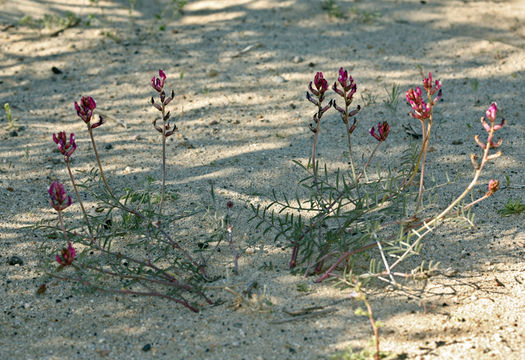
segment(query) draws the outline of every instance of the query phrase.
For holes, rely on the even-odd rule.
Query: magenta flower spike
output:
[[[339,71],[338,81],[333,84],[332,88],[336,93],[345,98],[346,105],[350,105],[353,99],[352,99],[357,90],[357,86],[352,77],[348,75],[348,72],[341,67]],[[344,91],[338,88],[337,83],[338,82],[344,90]],[[346,97],[344,96],[346,92]],[[337,110],[342,112],[339,109]]]
[[[495,122],[498,109],[497,107],[497,103],[493,102],[486,112],[486,116],[491,123],[492,124]],[[490,132],[491,126],[486,122],[484,117],[481,117],[481,122],[483,126],[487,132]],[[502,120],[500,124],[495,124],[494,127],[494,131],[496,131],[500,129],[504,126],[506,125],[506,121],[503,117]]]
[[[498,112],[497,103],[493,102],[486,112],[486,116],[488,120],[492,123],[495,122],[496,116],[497,110]]]
[[[341,67],[339,70],[339,72],[338,81],[343,88],[346,88],[348,85],[348,72]],[[351,81],[352,83],[352,78]]]
[[[497,112],[498,110],[497,105],[494,101],[488,109],[485,114],[489,121],[490,121],[491,125],[490,125],[485,121],[485,117],[481,117],[481,121],[482,125],[487,132],[490,133],[492,126],[495,132],[500,129],[506,125],[506,120],[503,118],[500,124],[494,124],[496,119]],[[501,146],[503,140],[501,139],[494,143],[492,136],[489,136],[488,142],[489,142],[491,147],[494,148]],[[478,135],[476,135],[475,138],[476,143],[484,150],[487,145],[480,140]]]
[[[374,126],[370,130],[370,134],[376,139],[380,142],[385,141],[388,136],[390,130],[389,125],[385,120],[383,123],[378,123],[377,128],[377,134]]]
[[[429,77],[424,79],[423,82],[424,88],[428,91],[429,91],[431,95],[433,95],[437,92],[441,90],[441,86],[442,86],[441,82],[438,80],[435,81],[433,85],[432,82],[432,75],[429,71]]]
[[[164,83],[165,85],[166,76],[163,70],[159,69],[159,76],[158,78],[154,76],[151,80],[151,85],[157,92],[161,93],[163,91]]]
[[[62,266],[67,266],[72,264],[76,256],[76,252],[74,248],[71,243],[70,241],[69,244],[68,248],[63,248],[61,252],[61,255],[56,254],[56,261]]]
[[[325,93],[328,88],[328,84],[326,80],[325,78],[324,80],[323,73],[321,72],[317,72],[314,78],[314,84],[319,92],[320,93]]]
[[[72,204],[72,200],[70,196],[68,196],[65,190],[64,185],[56,181],[53,182],[48,190],[50,197],[50,205],[57,211],[62,211],[68,207]]]
[[[74,136],[74,132],[70,134],[69,141],[67,141],[67,136],[66,132],[60,132],[57,134],[53,134],[53,140],[57,145],[58,149],[64,156],[68,161],[69,157],[73,154],[77,147]]]
[[[87,125],[90,122],[93,115],[93,111],[96,107],[96,104],[93,98],[89,96],[86,97],[82,96],[79,105],[76,101],[75,104],[75,108],[77,112],[77,114]]]
[[[428,119],[430,116],[430,105],[425,102],[422,97],[422,90],[418,87],[415,89],[409,89],[406,93],[406,99],[409,104],[414,111],[409,114],[414,118],[422,120]]]

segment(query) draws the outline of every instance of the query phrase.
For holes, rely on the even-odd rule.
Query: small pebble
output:
[[[281,76],[277,75],[276,76],[272,76],[270,80],[275,83],[279,84],[287,82],[288,81]]]
[[[23,259],[18,256],[13,256],[9,258],[8,263],[8,264],[13,266],[16,265],[20,265],[20,266],[24,264]]]
[[[292,62],[295,63],[299,63],[304,61],[305,60],[301,57],[299,56],[295,56],[292,58]]]

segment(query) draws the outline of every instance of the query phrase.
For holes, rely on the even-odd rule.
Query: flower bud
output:
[[[494,123],[498,109],[497,107],[497,103],[493,102],[486,112],[486,116],[488,120],[492,123]]]
[[[486,196],[490,196],[497,192],[499,188],[499,181],[497,180],[491,179],[489,182],[488,187],[488,191],[486,195]]]

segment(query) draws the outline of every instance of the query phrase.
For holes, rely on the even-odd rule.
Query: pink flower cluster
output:
[[[374,126],[370,130],[370,134],[376,139],[380,142],[385,141],[388,136],[390,129],[388,122],[384,121],[383,123],[378,123],[377,127],[378,131],[377,134]]]
[[[166,76],[164,72],[162,72],[164,71],[159,69],[159,76],[158,78],[154,76],[151,80],[151,85],[157,92],[161,93],[163,91],[164,83],[165,85]]]
[[[494,101],[486,112],[486,117],[489,121],[490,125],[485,121],[485,117],[482,117],[481,120],[482,125],[486,131],[490,134],[492,127],[495,132],[500,129],[506,125],[506,120],[503,118],[500,124],[495,124],[496,116],[498,110],[497,105]],[[496,142],[492,141],[492,136],[489,136],[488,141],[491,148],[495,148],[499,147],[502,143],[502,139],[500,139]],[[481,141],[478,134],[474,137],[476,142],[484,151],[486,148],[486,144]]]
[[[427,93],[429,99],[437,92],[437,96],[432,100],[430,100],[433,104],[429,104],[423,100],[422,91],[420,87],[416,87],[416,89],[409,89],[406,93],[406,99],[409,104],[412,108],[412,112],[410,114],[412,117],[424,121],[430,117],[431,106],[435,105],[442,97],[441,82],[437,80],[432,85],[432,75],[433,74],[429,73],[429,77],[423,80],[423,85]]]
[[[337,87],[337,82],[335,82],[332,88],[335,92],[345,99],[346,105],[348,105],[353,101],[353,96],[357,90],[357,86],[352,76],[348,76],[348,72],[341,67],[339,71],[338,81],[341,86],[344,89],[342,90]],[[338,109],[340,112],[342,111]]]
[[[77,147],[74,136],[74,132],[70,134],[69,141],[67,141],[67,133],[62,131],[57,134],[53,134],[53,140],[57,145],[58,149],[63,156],[68,160],[69,158],[73,153],[76,149]]]
[[[70,241],[69,244],[67,248],[63,248],[61,252],[61,255],[56,254],[56,261],[62,266],[67,266],[72,264],[76,256],[76,251],[72,245]]]
[[[56,181],[53,182],[48,190],[50,197],[50,205],[57,211],[61,211],[67,208],[72,204],[72,200],[70,196],[68,196],[65,190],[64,185]]]
[[[91,130],[103,124],[104,120],[102,116],[100,116],[100,120],[94,124],[90,124],[93,115],[93,111],[96,107],[96,104],[93,98],[89,96],[87,97],[82,96],[79,104],[76,102],[74,103],[77,114],[89,127]]]

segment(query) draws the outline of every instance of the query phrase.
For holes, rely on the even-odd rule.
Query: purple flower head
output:
[[[63,154],[67,161],[69,158],[73,153],[76,149],[77,147],[74,136],[74,132],[70,134],[69,141],[67,141],[67,134],[64,132],[60,132],[57,134],[53,134],[53,140],[57,145],[59,151]]]
[[[309,83],[308,88],[312,94],[307,91],[306,96],[308,101],[309,101],[316,105],[316,106],[321,107],[321,104],[324,100],[324,95],[328,88],[328,83],[324,78],[322,72],[317,72],[314,78],[314,81]],[[315,95],[316,99],[311,94]],[[314,86],[312,86],[315,85],[315,89]]]
[[[232,201],[228,201],[227,204],[227,208],[232,208],[233,206],[233,202]]]
[[[351,101],[352,96],[353,96],[357,89],[356,83],[355,83],[353,77],[348,75],[348,72],[341,67],[339,71],[338,81],[341,86],[344,90],[344,92],[348,94],[347,95],[346,99]],[[344,97],[343,91],[339,90],[337,87],[337,83],[334,83],[333,88],[333,90],[337,92],[339,95]]]
[[[346,88],[348,85],[348,72],[341,67],[339,71],[338,81],[343,88]]]
[[[165,85],[166,76],[164,72],[160,69],[159,70],[159,76],[158,78],[154,76],[151,80],[151,85],[157,92],[161,93],[163,91],[164,83]]]
[[[423,85],[426,90],[432,95],[433,95],[438,91],[441,89],[441,82],[438,80],[437,79],[433,85],[432,82],[432,75],[429,71],[429,77],[424,79],[423,81]]]
[[[50,197],[50,205],[57,211],[62,211],[68,207],[72,204],[72,200],[70,196],[68,196],[65,190],[64,185],[56,181],[53,182],[48,190]]]
[[[74,248],[71,243],[70,241],[69,244],[68,248],[63,248],[61,252],[61,255],[56,254],[56,261],[62,266],[67,266],[72,264],[76,256],[76,252]]]
[[[504,119],[503,118],[500,124],[494,124],[494,123],[496,119],[496,115],[498,110],[497,105],[497,103],[493,102],[486,112],[486,114],[485,114],[489,121],[490,121],[491,125],[490,125],[485,121],[485,117],[482,117],[481,120],[482,125],[487,132],[490,132],[491,128],[492,124],[495,132],[496,131],[500,129],[504,126],[506,125],[506,120]],[[495,144],[490,144],[493,145]]]
[[[414,111],[409,114],[414,118],[422,120],[422,121],[430,117],[430,105],[429,105],[423,101],[421,89],[418,87],[415,89],[409,89],[406,93],[406,99],[409,104]]]
[[[383,123],[378,123],[377,127],[378,133],[376,133],[376,129],[373,126],[370,130],[370,134],[376,139],[380,142],[385,141],[388,136],[390,130],[389,125],[385,120]]]
[[[317,72],[314,78],[314,82],[313,82],[317,90],[321,95],[325,93],[328,88],[328,84],[326,80],[325,78],[324,80],[323,73],[321,72]]]
[[[87,125],[90,122],[93,115],[93,111],[96,107],[96,104],[93,98],[89,96],[87,97],[82,96],[80,102],[80,106],[76,101],[75,104],[75,108],[77,112],[77,114]]]
[[[498,112],[497,103],[493,102],[486,112],[486,116],[488,120],[492,123],[495,122],[496,116],[497,110]]]

